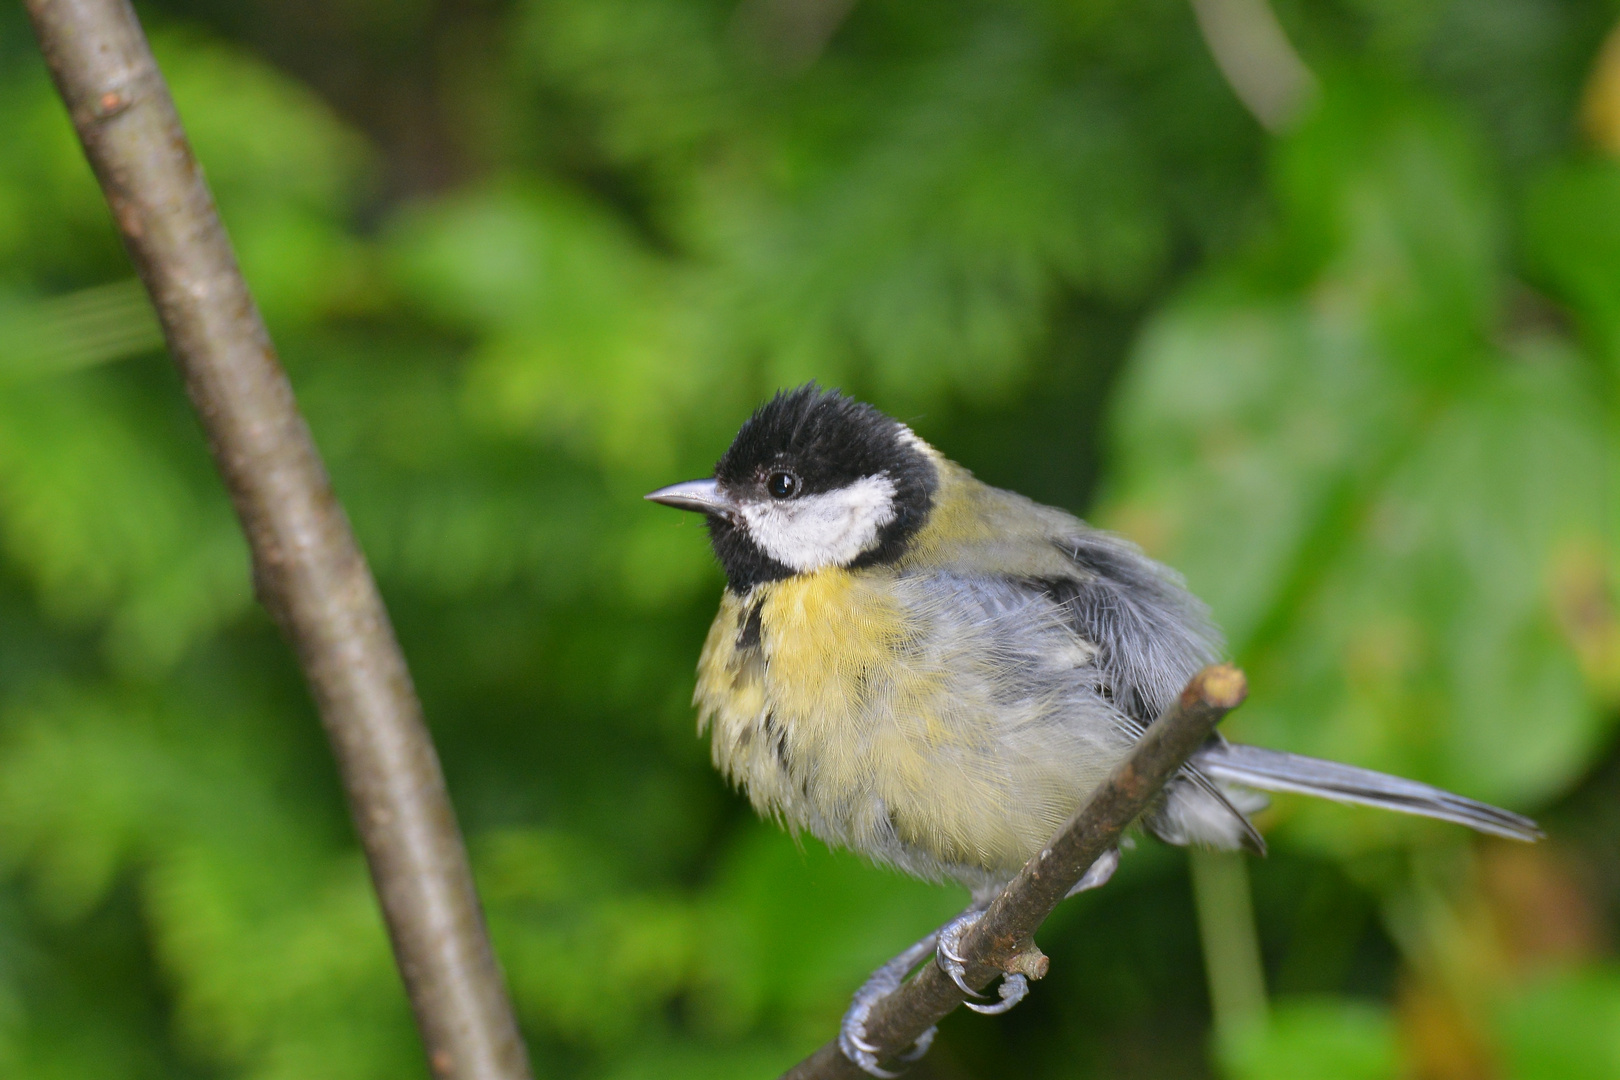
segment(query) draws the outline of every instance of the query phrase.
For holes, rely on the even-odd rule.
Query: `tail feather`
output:
[[[1267,791],[1301,793],[1344,803],[1366,805],[1460,824],[1484,833],[1532,843],[1545,835],[1530,818],[1417,782],[1343,764],[1263,748],[1220,742],[1211,744],[1194,758],[1200,771],[1217,780]]]

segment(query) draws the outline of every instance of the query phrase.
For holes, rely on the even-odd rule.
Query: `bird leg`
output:
[[[889,1080],[900,1075],[880,1068],[877,1048],[866,1039],[865,1025],[870,1012],[877,1002],[899,988],[910,971],[936,950],[939,931],[927,935],[876,970],[856,993],[841,1022],[838,1040],[841,1050],[848,1059],[868,1074]],[[899,1056],[902,1061],[914,1061],[925,1055],[938,1029],[931,1027],[916,1040],[911,1049]]]
[[[965,911],[896,956],[875,971],[855,994],[841,1022],[838,1043],[845,1056],[869,1075],[890,1080],[900,1074],[882,1069],[877,1055],[879,1048],[868,1041],[864,1025],[877,1002],[899,988],[910,972],[932,952],[938,965],[968,997],[983,997],[965,982],[966,960],[961,954],[961,939],[983,916],[992,897],[979,898]],[[1006,972],[1001,979],[998,1003],[982,1005],[965,1000],[967,1008],[989,1016],[1009,1011],[1028,994],[1028,978],[1021,972]],[[1120,853],[1116,847],[1098,858],[1066,896],[1106,885],[1119,864]],[[938,1029],[930,1026],[899,1059],[908,1062],[921,1058],[929,1049]]]
[[[961,938],[984,916],[985,908],[975,905],[943,926],[938,932],[936,963],[966,995],[976,998],[984,996],[965,982],[966,960],[961,954]],[[1020,973],[1005,973],[1002,978],[999,1002],[989,1005],[981,1005],[969,1000],[963,1003],[968,1008],[981,1014],[994,1015],[1008,1011],[1028,994],[1027,977]]]
[[[988,904],[976,903],[939,930],[936,962],[964,993],[972,997],[983,997],[965,982],[966,962],[961,953],[961,940],[968,930],[981,919]],[[1028,994],[1028,977],[1020,972],[1008,972],[1003,975],[999,990],[999,1001],[993,1004],[978,1004],[972,1001],[964,1001],[966,1007],[981,1014],[994,1015],[1009,1011]],[[1119,848],[1111,848],[1097,859],[1064,898],[1105,885],[1118,867],[1120,856]]]

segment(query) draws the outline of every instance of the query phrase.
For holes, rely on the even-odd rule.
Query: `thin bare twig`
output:
[[[128,0],[24,0],[51,72],[130,253],[152,300],[250,544],[257,592],[295,649],[331,742],[433,1073],[446,1080],[521,1080],[529,1076],[526,1055],[488,940],[463,845],[421,709],[374,580],[350,529],[240,271],[161,74]]]
[[[982,919],[962,938],[962,955],[968,960],[967,983],[981,990],[1002,972],[1018,972],[1037,979],[1047,971],[1047,959],[1033,944],[1033,934],[1094,862],[1117,844],[1123,831],[1153,805],[1163,787],[1208,738],[1221,719],[1244,700],[1248,689],[1241,670],[1220,664],[1200,671],[1085,805],[995,899]],[[878,1056],[893,1059],[965,999],[960,989],[931,961],[911,980],[875,1006],[865,1027],[869,1041],[882,1048]],[[783,1075],[783,1080],[864,1080],[865,1074],[845,1057],[833,1039]]]
[[[1190,0],[1200,31],[1217,65],[1237,97],[1265,129],[1275,134],[1287,131],[1301,117],[1317,93],[1315,77],[1297,53],[1267,0]]]

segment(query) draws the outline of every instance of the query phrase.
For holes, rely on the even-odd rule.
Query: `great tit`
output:
[[[862,1028],[871,1004],[937,946],[940,965],[962,981],[952,944],[972,918],[1079,807],[1196,671],[1221,657],[1222,639],[1207,610],[1171,571],[1128,542],[1063,512],[980,482],[901,424],[870,406],[812,384],[774,396],[747,420],[709,478],[672,485],[647,495],[651,501],[703,514],[728,583],[700,656],[695,701],[717,767],[744,790],[760,814],[926,879],[959,881],[974,895],[968,913],[895,958],[858,994],[840,1033],[844,1052],[870,1073],[883,1075]],[[1403,778],[1216,738],[1194,757],[1141,825],[1169,844],[1265,850],[1248,814],[1265,803],[1257,791],[1297,792],[1435,818],[1521,841],[1540,837],[1536,824],[1522,816]],[[1094,867],[1082,887],[1101,884],[1117,862],[1117,852]],[[1022,975],[1002,985],[1001,1011],[1023,995]]]

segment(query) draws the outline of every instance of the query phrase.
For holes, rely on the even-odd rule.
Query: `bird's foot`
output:
[[[984,996],[965,982],[966,960],[961,954],[961,939],[984,915],[983,909],[970,909],[948,923],[938,931],[936,963],[967,996],[976,998]],[[984,1015],[994,1015],[1006,1012],[1020,1002],[1028,993],[1028,980],[1023,973],[1004,973],[999,990],[1000,999],[997,1003],[981,1005],[969,1000],[964,1002],[967,1008]]]
[[[1111,879],[1120,862],[1120,849],[1116,847],[1110,849],[1094,861],[1076,885],[1066,894],[1065,899],[1082,892],[1101,887]]]
[[[841,1022],[838,1040],[840,1048],[849,1060],[870,1075],[889,1080],[901,1074],[882,1069],[878,1053],[880,1048],[868,1040],[865,1027],[868,1018],[876,1003],[900,987],[909,971],[936,949],[937,934],[930,934],[876,970],[856,993]],[[900,1061],[910,1062],[921,1058],[929,1049],[937,1030],[931,1027],[919,1037],[908,1051],[897,1056]]]

